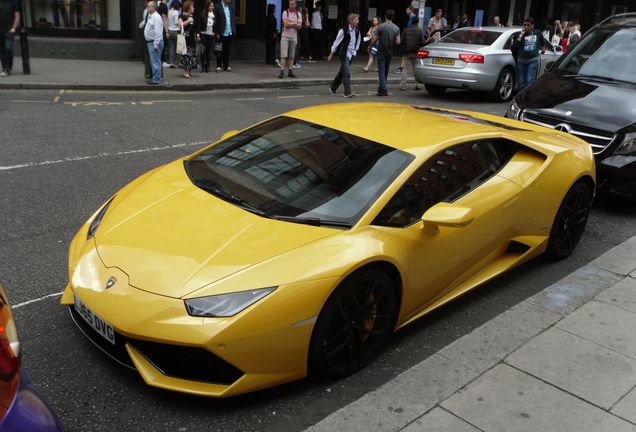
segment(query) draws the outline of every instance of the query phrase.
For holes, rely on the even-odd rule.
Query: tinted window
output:
[[[477,29],[470,30],[457,30],[447,35],[440,40],[446,43],[470,44],[477,45],[484,45],[488,46],[494,43],[503,33],[491,31],[484,31]]]
[[[630,29],[601,28],[592,32],[575,44],[573,48],[565,54],[564,58],[558,66],[558,71],[573,74],[591,75],[625,81],[636,82],[635,74],[636,68],[636,58],[633,54],[636,43],[636,29]]]
[[[414,156],[388,146],[319,125],[287,117],[279,117],[250,129],[210,148],[186,162],[187,173],[194,184],[214,194],[225,198],[270,217],[313,218],[345,222],[353,225],[385,189],[412,160]]]
[[[376,218],[373,224],[400,227],[409,225],[419,220],[428,209],[439,202],[452,202],[474,189],[497,173],[512,157],[517,148],[515,143],[505,140],[486,140],[455,145],[437,154],[428,160],[409,178],[398,192]]]

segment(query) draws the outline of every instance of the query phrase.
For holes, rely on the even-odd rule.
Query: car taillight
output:
[[[0,420],[11,404],[18,389],[20,364],[20,346],[14,321],[11,312],[10,307],[0,293]],[[0,286],[0,292],[2,287]]]
[[[428,57],[429,55],[429,51],[425,50],[419,50],[417,53],[416,58],[419,59],[424,59]]]
[[[459,59],[467,63],[479,63],[483,64],[484,62],[484,56],[482,55],[470,54],[459,54]]]

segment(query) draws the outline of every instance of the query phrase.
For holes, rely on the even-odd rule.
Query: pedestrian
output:
[[[412,6],[407,6],[405,11],[407,16],[404,27],[405,29],[411,27],[413,24],[413,19],[417,17]],[[399,74],[403,73],[403,69],[404,53],[400,53],[402,54],[401,65],[393,72]]]
[[[531,85],[536,79],[540,55],[545,52],[544,40],[540,31],[534,28],[534,20],[530,17],[526,17],[523,22],[523,28],[519,35],[514,41],[511,49],[517,52],[517,65],[518,87],[519,91]]]
[[[467,13],[463,13],[461,21],[458,26],[458,28],[470,27],[472,24],[468,17],[468,15]]]
[[[18,28],[20,20],[19,4],[19,0],[0,0],[0,61],[1,67],[0,76],[6,77],[11,74],[13,63],[13,48],[16,32]]]
[[[310,39],[310,27],[311,25],[309,15],[307,8],[304,5],[301,9],[302,22],[302,26],[299,32],[299,56],[301,61],[310,60],[312,56],[311,52]]]
[[[285,69],[287,69],[287,76],[291,78],[297,78],[292,69],[297,44],[298,32],[302,25],[302,17],[300,13],[296,8],[296,0],[289,0],[288,9],[283,11],[282,18],[283,29],[282,31],[280,45],[280,58],[281,67],[278,78],[283,79],[285,74]]]
[[[179,22],[181,3],[177,0],[171,2],[171,7],[168,13],[168,48],[169,60],[170,68],[176,68],[178,63],[176,51],[176,47],[177,35],[180,29]]]
[[[157,12],[163,20],[164,26],[164,49],[162,53],[162,67],[168,67],[171,65],[165,61],[168,60],[168,26],[167,21],[169,10],[167,5],[166,0],[157,0]],[[162,74],[163,77],[163,71]]]
[[[404,48],[404,53],[402,57],[402,65],[403,71],[400,86],[400,90],[407,90],[406,81],[409,74],[414,71],[416,60],[416,56],[419,49],[423,46],[425,42],[422,30],[416,25],[420,22],[416,15],[412,22],[412,26],[403,30],[401,38],[402,44]],[[420,90],[420,84],[416,82],[415,86],[415,90]]]
[[[182,33],[184,34],[187,48],[186,54],[182,56],[182,66],[184,69],[184,77],[189,79],[192,78],[191,71],[198,69],[198,62],[196,50],[196,41],[195,20],[194,15],[195,9],[193,0],[188,0],[183,3],[183,12],[179,19],[179,23]]]
[[[322,2],[318,1],[315,5],[314,13],[312,13],[311,28],[311,41],[313,48],[313,60],[323,60],[324,35],[323,28]]]
[[[213,46],[218,39],[218,34],[216,28],[216,22],[214,10],[214,3],[209,2],[201,13],[200,13],[197,25],[197,38],[200,42],[202,46],[201,57],[201,68],[204,73],[209,73],[210,58]]]
[[[400,30],[393,22],[396,13],[390,9],[385,13],[385,22],[380,25],[375,33],[372,41],[379,41],[377,60],[378,64],[379,86],[376,96],[388,96],[387,80],[394,48],[395,46],[400,44]]]
[[[566,52],[570,34],[570,25],[568,21],[564,21],[562,25],[561,47],[563,52]]]
[[[348,25],[339,30],[327,60],[330,62],[336,53],[340,59],[340,68],[336,76],[330,86],[331,95],[335,95],[341,83],[344,87],[344,98],[350,98],[354,96],[351,90],[350,81],[350,68],[353,58],[355,57],[360,46],[361,39],[358,27],[359,21],[359,15],[353,13],[348,15],[347,21]]]
[[[504,27],[502,23],[500,21],[500,17],[498,15],[493,18],[493,26],[496,27]]]
[[[446,19],[442,16],[443,12],[442,9],[437,9],[433,17],[431,17],[429,21],[427,26],[428,38],[434,42],[438,41],[441,37],[441,32],[435,32],[435,30],[440,30],[446,28],[447,24]],[[459,21],[456,20],[457,25],[459,26]]]
[[[560,20],[555,20],[552,26],[550,26],[548,39],[551,43],[553,45],[559,45],[560,43],[561,38],[562,34],[562,30]]]
[[[265,32],[265,46],[266,64],[270,65],[274,65],[276,60],[275,49],[276,42],[278,37],[277,26],[277,20],[275,14],[276,9],[276,5],[270,3],[267,7],[267,12]]]
[[[375,49],[372,53],[372,49],[374,45],[372,41],[374,35],[377,29],[382,22],[382,20],[378,15],[372,19],[372,24],[367,33],[365,39],[368,43],[367,51],[368,53],[368,61],[366,66],[361,69],[365,72],[368,72],[372,64],[376,63],[377,67],[376,57],[377,53],[377,41],[376,44]]]
[[[144,44],[143,48],[144,70],[144,75],[147,81],[152,78],[152,71],[149,50],[148,52],[147,45],[145,35],[143,37]],[[145,31],[145,27],[149,17],[147,3],[156,0],[146,0],[146,7],[143,12],[142,19],[138,26],[143,36]],[[155,7],[156,9],[156,2]]]
[[[222,45],[221,55],[217,63],[217,72],[222,70],[231,72],[230,61],[231,48],[233,39],[236,34],[235,11],[232,5],[233,0],[223,0],[215,5],[217,25],[218,31]]]
[[[579,41],[581,37],[580,26],[581,25],[575,24],[576,25],[572,26],[570,36],[568,40],[568,49],[570,49],[575,43]]]
[[[161,83],[162,75],[162,70],[161,55],[163,51],[164,35],[164,24],[162,19],[156,11],[156,5],[154,1],[147,1],[147,19],[144,28],[144,35],[146,42],[149,55],[152,74],[151,78],[146,83],[156,85]]]

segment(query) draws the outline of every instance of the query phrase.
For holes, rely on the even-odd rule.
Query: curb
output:
[[[412,367],[380,387],[328,416],[306,430],[312,432],[331,432],[341,430],[365,432],[371,430],[398,431],[413,423],[485,373],[499,365],[512,353],[612,286],[631,276],[636,278],[636,235],[619,245],[540,292],[501,314]]]

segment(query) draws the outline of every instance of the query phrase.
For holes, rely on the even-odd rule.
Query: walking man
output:
[[[0,0],[0,59],[1,67],[0,76],[5,77],[10,75],[13,63],[13,47],[16,31],[18,27],[20,19],[19,5],[18,0]]]
[[[229,63],[231,47],[233,38],[236,34],[235,13],[234,7],[232,5],[232,0],[223,0],[215,6],[215,17],[217,20],[217,29],[221,36],[222,48],[222,69],[225,71],[231,71],[230,63]]]
[[[147,21],[144,28],[144,34],[150,59],[152,74],[152,78],[147,81],[147,83],[156,85],[161,83],[162,71],[162,65],[161,58],[163,50],[164,40],[164,23],[162,18],[156,11],[156,5],[154,1],[149,1],[147,4]]]
[[[359,18],[359,14],[349,14],[348,19],[348,24],[345,28],[340,29],[332,46],[331,51],[328,57],[328,61],[332,60],[334,54],[338,54],[340,58],[340,68],[338,73],[330,85],[330,93],[335,96],[337,90],[341,83],[344,85],[344,98],[350,98],[354,96],[351,90],[350,81],[350,68],[353,58],[355,57],[360,45],[360,32],[358,28]]]
[[[390,9],[386,11],[385,22],[380,25],[373,36],[372,43],[379,40],[379,45],[377,57],[379,81],[379,87],[376,96],[388,96],[387,80],[394,48],[395,46],[400,44],[400,30],[393,22],[395,15],[395,11]]]
[[[545,48],[541,32],[534,28],[534,19],[528,16],[523,23],[523,28],[518,37],[513,42],[512,50],[517,52],[517,62],[518,90],[520,91],[529,86],[536,80],[538,65],[541,54],[545,53]]]
[[[418,27],[419,19],[416,15],[412,21],[412,26],[403,30],[401,38],[404,51],[402,59],[402,64],[403,72],[400,85],[400,90],[407,90],[406,81],[409,74],[414,70],[417,52],[425,43],[422,30]],[[416,91],[420,89],[420,84],[416,82],[415,87]]]
[[[286,68],[288,71],[288,77],[293,78],[297,78],[292,69],[295,56],[298,36],[298,30],[300,30],[302,26],[302,17],[300,13],[296,8],[296,0],[289,0],[289,8],[282,13],[282,21],[283,27],[281,35],[280,47],[281,67],[278,78],[283,79]]]

